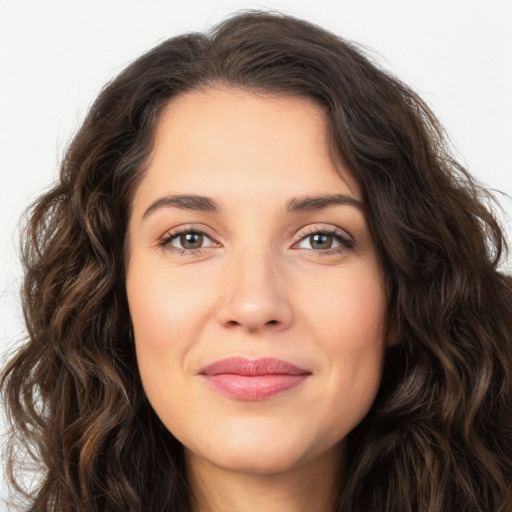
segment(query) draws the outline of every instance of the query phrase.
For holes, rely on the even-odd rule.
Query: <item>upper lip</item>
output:
[[[253,360],[242,357],[231,357],[216,361],[202,368],[198,374],[207,375],[232,374],[246,376],[279,375],[306,375],[312,373],[289,362],[283,360],[272,358],[261,358]]]

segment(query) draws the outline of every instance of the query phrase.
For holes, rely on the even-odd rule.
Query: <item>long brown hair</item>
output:
[[[9,466],[13,470],[19,445],[27,446],[40,467],[40,484],[28,497],[33,512],[182,511],[191,509],[181,446],[161,424],[145,398],[137,370],[124,282],[125,240],[130,201],[152,149],[154,127],[165,104],[186,90],[215,84],[310,97],[327,110],[333,157],[340,158],[361,184],[369,225],[381,260],[389,296],[388,313],[396,344],[388,350],[382,384],[374,405],[360,425],[349,435],[345,483],[334,510],[342,512],[512,511],[512,279],[498,270],[504,251],[503,235],[490,209],[493,200],[450,155],[441,128],[429,109],[408,87],[373,64],[357,47],[314,25],[282,14],[247,12],[231,17],[206,34],[192,33],[167,40],[134,62],[102,91],[63,158],[60,181],[32,205],[24,233],[23,258],[25,269],[23,300],[28,339],[3,371],[2,386],[12,427]]]

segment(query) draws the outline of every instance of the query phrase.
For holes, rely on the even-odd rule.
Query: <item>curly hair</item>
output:
[[[32,512],[182,511],[194,509],[187,483],[182,446],[159,421],[144,394],[137,368],[125,287],[126,233],[131,200],[152,151],[155,126],[164,107],[180,93],[217,84],[311,98],[327,110],[331,151],[354,174],[362,189],[367,218],[385,276],[388,293],[388,315],[397,343],[388,349],[380,391],[368,415],[347,437],[346,480],[333,510],[348,512],[504,512],[512,510],[512,279],[499,269],[506,249],[504,236],[492,212],[493,199],[452,157],[439,124],[424,102],[404,84],[377,66],[354,45],[310,23],[285,15],[252,10],[233,16],[206,33],[191,33],[171,38],[139,58],[102,90],[63,159],[59,182],[32,205],[25,227],[22,252],[25,276],[22,298],[28,338],[4,369],[1,384],[11,424],[9,467],[14,484],[18,446],[26,446],[40,469],[40,485],[27,495]]]

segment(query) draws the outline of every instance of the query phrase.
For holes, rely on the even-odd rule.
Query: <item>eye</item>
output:
[[[159,245],[167,249],[180,251],[181,252],[193,252],[208,247],[214,246],[216,245],[206,233],[198,230],[187,229],[181,231],[168,233],[160,242]]]
[[[339,245],[339,243],[332,234],[324,233],[317,233],[308,236],[303,239],[299,244],[299,248],[305,248],[319,250],[326,250],[331,248],[337,244]]]
[[[336,230],[331,231],[329,230],[317,230],[302,237],[296,245],[297,248],[302,249],[311,250],[319,252],[339,252],[345,249],[353,248],[354,244],[353,240],[343,233]]]

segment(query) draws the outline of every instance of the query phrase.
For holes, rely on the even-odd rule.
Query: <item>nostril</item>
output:
[[[246,324],[243,322],[238,321],[234,320],[230,320],[225,323],[225,327],[231,328],[238,327]],[[259,324],[260,326],[265,325],[267,326],[272,325],[278,325],[280,322],[277,320],[271,320],[269,321],[268,321],[263,324]],[[251,330],[257,329],[258,327],[253,326],[249,325],[250,323],[251,322],[247,322],[247,327]]]

